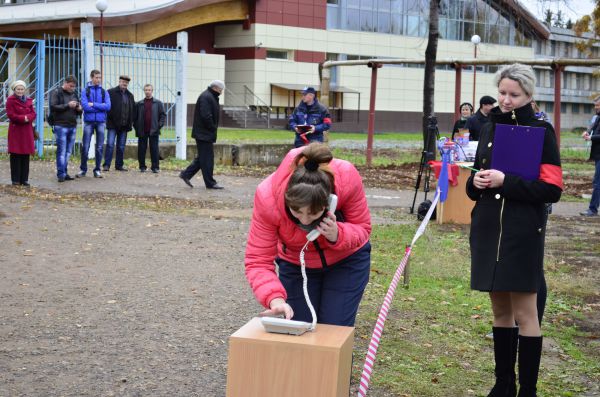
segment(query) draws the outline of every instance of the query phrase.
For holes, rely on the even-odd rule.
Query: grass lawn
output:
[[[383,385],[396,396],[486,396],[494,382],[492,342],[483,337],[491,330],[492,315],[487,294],[470,290],[468,232],[466,227],[430,224],[426,233],[415,245],[410,264],[410,285],[406,290],[399,285],[385,328],[371,383]],[[600,381],[599,353],[582,350],[580,338],[589,338],[594,333],[578,328],[573,320],[583,316],[586,298],[593,296],[597,288],[575,279],[561,258],[549,257],[546,262],[549,293],[543,327],[544,336],[552,339],[561,355],[544,353],[538,393],[539,397],[576,396],[585,389],[584,378],[593,383]],[[357,323],[357,335],[360,341],[356,347],[353,374],[353,383],[358,381],[366,350],[379,309],[396,268],[404,254],[404,245],[410,242],[417,224],[405,215],[397,216],[406,225],[375,226],[372,235],[373,250],[371,279],[363,300]],[[588,250],[594,250],[591,240],[584,244]],[[582,286],[576,295],[573,290],[578,284]],[[600,255],[600,247],[595,247],[595,252]]]

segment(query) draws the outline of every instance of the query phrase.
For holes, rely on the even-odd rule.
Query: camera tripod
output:
[[[431,168],[426,163],[435,159],[435,150],[431,152],[427,150],[432,138],[435,137],[436,141],[439,140],[439,130],[437,124],[437,119],[433,116],[429,116],[428,119],[427,133],[426,138],[425,145],[421,154],[420,164],[416,180],[415,189],[413,200],[410,210],[411,215],[414,211],[416,199],[424,173],[424,181],[423,185],[424,191],[424,200],[427,200],[427,195],[430,190],[430,182]]]

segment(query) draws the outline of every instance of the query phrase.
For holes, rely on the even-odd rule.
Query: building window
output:
[[[548,113],[552,113],[554,109],[554,102],[545,102],[544,104],[545,112]]]
[[[429,1],[423,0],[327,0],[327,29],[375,32],[418,37],[427,37],[428,31]],[[531,47],[533,42],[533,37],[530,32],[523,30],[522,25],[514,16],[498,10],[491,5],[489,0],[441,0],[439,20],[440,37],[444,39],[470,41],[472,35],[478,34],[484,43],[508,45],[513,44],[518,46]],[[543,43],[539,40],[536,47],[541,51]]]
[[[565,89],[569,89],[570,87],[570,73],[564,72],[562,74],[562,88]]]
[[[266,52],[266,57],[267,59],[288,60],[289,58],[289,52],[285,50],[274,50],[268,49]]]
[[[575,114],[579,114],[580,110],[580,107],[578,103],[572,103],[572,113]]]
[[[561,113],[567,113],[567,103],[563,102],[561,102]]]
[[[583,111],[585,114],[589,114],[592,113],[593,107],[591,104],[584,104]]]

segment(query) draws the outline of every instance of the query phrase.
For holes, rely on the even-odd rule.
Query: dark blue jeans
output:
[[[56,156],[57,178],[63,178],[68,174],[67,169],[69,159],[73,151],[76,135],[76,127],[66,127],[55,125],[53,129],[56,141]]]
[[[318,323],[346,326],[353,326],[361,299],[369,279],[371,245],[368,243],[355,253],[339,262],[326,268],[306,269],[308,282],[307,284],[309,296],[316,312]],[[288,295],[287,302],[292,308],[294,312],[293,320],[312,322],[312,317],[304,296],[302,285],[303,281],[300,266],[278,259],[279,277]],[[310,249],[315,249],[312,245]]]
[[[593,180],[593,190],[592,195],[589,206],[590,211],[597,214],[600,203],[600,160],[595,160],[595,172]]]
[[[123,168],[124,162],[124,152],[126,144],[127,136],[127,131],[121,131],[114,129],[107,129],[107,137],[105,150],[104,155],[104,160],[103,167],[110,168],[112,160],[115,143],[115,139],[117,144],[116,150],[115,163],[115,168],[119,169]]]
[[[92,135],[95,131],[96,135],[95,156],[95,166],[94,171],[100,171],[100,167],[102,159],[105,127],[105,123],[99,122],[85,122],[82,140],[81,159],[80,169],[85,173],[87,172],[88,153]]]

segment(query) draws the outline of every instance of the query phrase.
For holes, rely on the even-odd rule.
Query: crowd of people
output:
[[[493,334],[496,382],[488,397],[535,397],[542,349],[541,322],[546,296],[543,262],[548,203],[558,202],[563,189],[561,162],[554,129],[534,103],[535,75],[531,67],[513,63],[498,71],[495,80],[498,100],[488,95],[481,97],[477,113],[469,102],[460,105],[460,118],[453,127],[452,138],[458,133],[468,131],[470,140],[479,141],[472,173],[467,183],[466,193],[474,202],[470,234],[471,262],[471,289],[488,292],[493,313]],[[314,87],[306,87],[302,92],[302,100],[289,118],[289,128],[295,132],[294,149],[288,153],[277,170],[260,184],[256,191],[245,257],[246,277],[257,299],[266,308],[262,315],[281,315],[288,319],[311,321],[311,314],[305,300],[299,260],[306,244],[313,246],[305,255],[309,295],[320,323],[350,326],[354,324],[360,302],[369,278],[371,218],[362,181],[356,168],[349,162],[334,158],[329,148],[323,144],[323,133],[332,126],[327,108],[317,101]],[[101,87],[102,75],[94,69],[79,99],[75,91],[77,79],[67,75],[62,85],[50,94],[50,118],[57,144],[56,166],[58,182],[73,180],[66,168],[73,149],[78,116],[83,114],[84,129],[79,177],[86,177],[91,135],[96,134],[94,177],[101,178],[111,167],[113,150],[116,146],[115,171],[127,171],[123,160],[127,133],[134,128],[138,139],[138,162],[141,173],[146,171],[146,149],[150,144],[151,172],[159,173],[158,137],[165,121],[164,104],[154,97],[151,83],[144,86],[144,99],[136,102],[128,87],[131,77],[122,75],[117,86],[106,91]],[[541,127],[544,135],[538,179],[532,180],[491,168],[496,126],[500,124]],[[192,177],[201,170],[206,189],[224,189],[213,177],[214,150],[219,122],[219,97],[225,88],[223,81],[214,80],[198,98],[194,114],[192,136],[196,140],[197,156],[179,176],[190,188]],[[6,109],[10,120],[8,145],[12,184],[28,186],[29,157],[34,151],[34,132],[32,124],[36,116],[31,99],[24,95],[27,87],[22,80],[11,85],[14,94],[7,99]],[[596,116],[583,138],[591,143],[590,159],[596,162],[590,207],[581,215],[597,217],[600,198],[600,97],[595,100]],[[321,234],[308,244],[306,234],[315,229]],[[330,195],[337,195],[337,208],[328,208]],[[517,395],[516,362],[520,387]],[[105,127],[108,131],[104,148]]]

